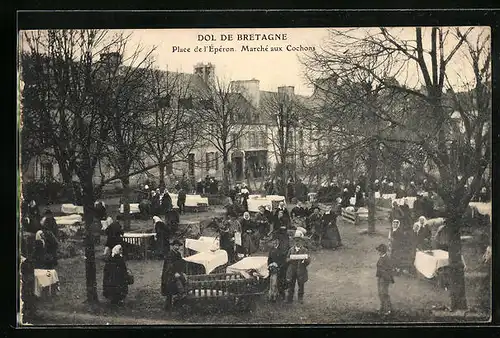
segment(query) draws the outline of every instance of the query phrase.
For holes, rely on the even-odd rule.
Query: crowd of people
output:
[[[318,192],[318,201],[334,201],[324,213],[317,203],[308,201],[308,188],[299,180],[289,179],[286,199],[297,203],[290,211],[284,202],[280,202],[275,208],[260,206],[255,214],[248,211],[249,188],[244,183],[231,189],[226,207],[226,214],[217,227],[220,248],[228,253],[228,265],[263,250],[262,243],[268,243],[268,268],[277,281],[275,287],[276,299],[292,303],[297,285],[297,299],[302,303],[308,278],[307,267],[310,263],[309,251],[321,248],[335,250],[343,245],[337,224],[342,208],[353,204],[357,207],[365,207],[367,183],[362,176],[355,184],[346,179],[341,186],[335,182],[321,187]],[[390,215],[391,226],[387,245],[383,244],[377,247],[380,257],[377,268],[378,287],[382,313],[388,314],[392,311],[388,291],[389,285],[394,283],[393,272],[407,272],[412,270],[416,251],[434,248],[447,250],[447,241],[433,240],[432,232],[427,223],[428,218],[436,217],[436,196],[432,186],[425,180],[418,185],[412,181],[406,186],[394,183],[385,177],[382,181],[376,180],[370,188],[382,194],[396,194],[396,198],[416,197],[412,210],[405,199],[402,206],[394,201]],[[174,235],[178,229],[180,215],[185,213],[185,199],[189,188],[176,181],[175,189],[178,195],[177,206],[173,205],[170,195],[163,183],[155,190],[146,185],[141,188],[138,195],[139,209],[145,218],[154,220],[152,230],[155,234],[154,256],[163,260],[161,282],[161,293],[166,298],[165,309],[172,309],[173,299],[182,299],[185,295],[186,276],[182,250],[183,243]],[[28,316],[33,309],[34,269],[54,269],[58,263],[58,228],[51,211],[47,209],[42,216],[35,201],[22,201],[22,220],[23,242],[21,247],[24,309]],[[94,206],[94,217],[99,231],[103,231],[107,237],[104,250],[103,295],[112,305],[121,304],[127,295],[129,285],[134,283],[133,275],[127,268],[124,255],[132,247],[123,240],[123,230],[119,221],[108,217],[105,204],[99,201]],[[207,176],[206,181],[198,181],[196,188],[197,193],[217,193],[219,182]],[[266,194],[275,194],[281,191],[282,183],[269,180],[265,184]],[[489,194],[484,187],[476,198],[480,201],[489,201]],[[295,254],[305,259],[294,259]]]

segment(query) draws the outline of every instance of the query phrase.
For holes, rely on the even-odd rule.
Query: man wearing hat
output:
[[[294,236],[294,245],[288,250],[286,263],[288,263],[286,275],[286,279],[288,286],[288,291],[287,302],[289,303],[293,302],[293,298],[295,289],[296,282],[298,286],[298,297],[299,303],[303,303],[304,289],[305,284],[308,280],[308,274],[307,267],[310,263],[310,260],[307,248],[304,245],[303,233],[297,230]],[[295,259],[295,255],[307,255],[307,258],[299,259]]]
[[[375,248],[380,253],[380,257],[377,263],[377,267],[376,274],[377,279],[378,293],[381,306],[380,311],[385,317],[391,313],[391,303],[389,293],[389,285],[394,283],[393,273],[393,269],[391,261],[387,254],[387,247],[385,244],[381,244]]]
[[[185,271],[186,266],[181,253],[182,242],[178,240],[174,240],[171,245],[170,250],[166,256],[164,261],[161,280],[161,294],[166,297],[165,308],[166,311],[170,311],[172,308],[173,295],[177,295],[181,297],[184,296],[184,286],[186,282]]]
[[[272,247],[269,253],[268,258],[268,266],[274,263],[277,267],[277,284],[278,294],[281,300],[285,300],[285,294],[287,286],[286,281],[287,265],[287,260],[286,260],[289,247],[285,242],[279,240],[279,239],[276,235],[272,241]]]

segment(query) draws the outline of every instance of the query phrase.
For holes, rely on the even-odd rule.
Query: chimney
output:
[[[282,87],[278,87],[278,94],[283,95],[286,97],[291,98],[294,96],[294,86],[280,86]]]
[[[197,63],[194,67],[194,74],[202,78],[205,83],[209,83],[214,81],[215,67],[212,63],[205,64],[203,63]]]
[[[232,92],[240,93],[247,101],[249,101],[254,108],[258,108],[260,103],[260,81],[256,79],[250,79],[252,80],[247,80],[231,81],[230,87]]]

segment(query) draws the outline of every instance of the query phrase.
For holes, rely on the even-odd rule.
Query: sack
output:
[[[134,284],[134,278],[133,274],[129,271],[127,273],[127,284],[130,285]]]

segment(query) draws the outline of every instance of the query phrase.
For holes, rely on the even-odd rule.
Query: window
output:
[[[231,138],[233,146],[236,148],[239,148],[239,142],[238,135],[235,133],[233,133]]]
[[[303,146],[303,131],[301,130],[300,129],[298,133],[298,137],[299,147],[302,148]]]
[[[260,146],[262,147],[266,147],[267,145],[267,137],[265,132],[261,132],[259,133],[260,139]]]
[[[46,162],[41,164],[41,178],[43,181],[47,181],[52,179],[53,177],[53,167],[52,163],[48,162]]]
[[[212,169],[218,170],[218,153],[214,152],[207,152],[206,155],[206,170],[208,171]]]
[[[194,176],[194,170],[195,158],[194,154],[190,153],[192,154],[188,154],[188,171],[190,176]]]
[[[211,157],[212,153],[206,153],[206,171],[208,172],[211,168]]]
[[[166,95],[161,97],[158,99],[158,104],[159,108],[170,108],[171,106],[171,97],[170,95]]]

